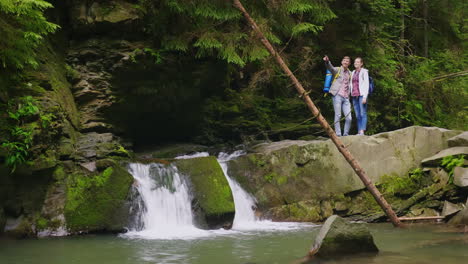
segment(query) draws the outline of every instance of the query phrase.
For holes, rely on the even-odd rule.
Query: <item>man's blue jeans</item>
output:
[[[363,96],[358,96],[354,97],[353,95],[352,99],[355,112],[357,120],[357,124],[358,132],[367,130],[366,129],[367,123],[367,101],[366,104],[362,104]]]
[[[343,136],[348,136],[351,124],[352,119],[351,112],[351,105],[349,99],[337,94],[337,95],[333,96],[333,105],[335,114],[334,119],[334,125],[337,136],[342,136],[340,122],[342,110],[345,117],[345,121],[344,130]]]

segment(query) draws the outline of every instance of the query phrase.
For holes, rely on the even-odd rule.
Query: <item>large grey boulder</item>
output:
[[[454,177],[453,182],[456,186],[463,187],[468,187],[468,168],[460,167],[456,167],[454,170]]]
[[[430,157],[423,160],[422,161],[422,165],[425,166],[439,166],[443,158],[450,156],[464,155],[468,154],[468,147],[453,147],[451,148],[445,149]]]
[[[448,146],[451,147],[464,146],[468,146],[468,131],[466,131],[456,136],[449,139],[448,142]]]
[[[298,141],[288,140],[266,144],[261,144],[253,148],[254,153],[243,156],[229,162],[229,176],[236,178],[240,184],[257,198],[260,208],[267,208],[278,207],[303,201],[322,201],[364,188],[364,186],[348,163],[338,151],[331,140]],[[421,127],[416,126],[384,133],[371,136],[350,136],[342,138],[343,142],[359,162],[373,182],[378,183],[383,175],[390,175],[403,176],[411,169],[419,166],[421,160],[447,148],[447,140],[461,132],[432,127]]]
[[[333,215],[327,219],[316,238],[315,242],[310,252],[320,257],[324,258],[337,257],[345,255],[360,253],[375,253],[379,251],[375,244],[372,236],[365,223],[352,223],[336,215]]]

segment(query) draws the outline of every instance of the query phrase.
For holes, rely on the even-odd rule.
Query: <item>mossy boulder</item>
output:
[[[67,181],[67,199],[65,204],[64,213],[68,230],[70,233],[105,231],[115,232],[123,230],[128,218],[127,199],[134,178],[121,166],[115,163],[113,165],[105,169],[101,173],[87,174],[81,172],[70,176]]]
[[[192,185],[194,199],[195,211],[200,211],[209,228],[230,227],[233,222],[235,211],[233,196],[228,182],[216,158],[212,156],[204,157],[189,159],[185,159],[174,161],[177,167],[181,173],[189,177]]]
[[[311,251],[321,258],[335,258],[347,255],[361,253],[376,253],[379,251],[367,226],[365,223],[352,223],[334,214],[333,216],[329,217],[322,227],[317,236],[313,247]]]
[[[257,198],[259,209],[265,211],[271,208],[291,207],[302,201],[314,201],[319,202],[331,199],[338,196],[358,192],[364,189],[364,186],[351,167],[338,151],[331,140],[315,140],[311,141],[297,140],[286,140],[277,142],[260,144],[252,148],[253,153],[247,154],[229,162],[229,175],[234,178],[247,190]],[[461,131],[454,131],[433,127],[420,127],[416,126],[370,136],[350,136],[342,138],[343,142],[364,169],[373,182],[377,184],[381,183],[383,175],[391,175],[391,177],[401,177],[405,175],[412,169],[420,166],[420,161],[448,147],[447,139],[461,133]],[[370,209],[350,203],[347,209],[349,213]],[[290,214],[279,213],[277,216],[283,215],[289,218]],[[366,202],[368,197],[362,197]]]

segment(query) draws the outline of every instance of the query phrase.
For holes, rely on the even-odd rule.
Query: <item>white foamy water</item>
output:
[[[138,213],[142,215],[138,218],[139,223],[134,223],[141,228],[134,228],[124,236],[161,239],[174,239],[181,238],[186,239],[209,235],[206,231],[196,228],[193,223],[193,216],[191,208],[191,199],[188,187],[182,179],[175,166],[158,164],[136,164],[130,164],[129,170],[137,182],[137,188],[143,205]]]
[[[218,160],[225,175],[233,194],[236,212],[232,230],[201,230],[194,225],[191,204],[192,198],[185,180],[179,173],[176,167],[172,165],[155,164],[141,164],[135,163],[129,165],[129,171],[135,179],[139,197],[134,205],[136,216],[129,231],[121,236],[129,238],[156,239],[192,239],[223,235],[252,234],[244,231],[263,230],[290,230],[299,228],[305,224],[297,223],[281,223],[257,219],[255,213],[256,199],[248,193],[234,180],[228,176],[228,161],[245,153],[238,151],[231,154],[220,153]],[[210,156],[207,152],[202,152],[178,157],[175,159],[185,159]]]
[[[200,157],[208,157],[209,155],[209,153],[207,152],[197,152],[197,153],[175,157],[175,159],[188,159]]]
[[[296,229],[305,224],[298,223],[274,222],[267,220],[261,220],[255,215],[256,201],[255,197],[244,190],[239,183],[229,176],[228,171],[228,161],[232,160],[240,156],[245,155],[245,151],[236,151],[231,154],[221,152],[218,156],[218,160],[229,184],[232,192],[235,205],[235,216],[233,226],[233,230],[287,230]]]

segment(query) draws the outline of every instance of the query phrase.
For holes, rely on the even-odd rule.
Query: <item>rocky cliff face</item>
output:
[[[116,98],[110,84],[114,71],[124,66],[130,55],[141,44],[120,40],[137,33],[133,28],[138,19],[137,13],[131,1],[67,1],[59,4],[61,13],[57,19],[62,22],[63,32],[45,43],[39,53],[41,64],[39,68],[28,72],[29,94],[33,95],[38,104],[40,114],[27,120],[29,126],[34,128],[33,147],[30,151],[31,162],[19,168],[12,174],[6,167],[0,167],[0,209],[0,230],[15,236],[58,235],[70,232],[115,231],[122,230],[126,222],[126,216],[122,212],[133,180],[124,167],[123,161],[130,157],[115,129],[105,116],[105,111],[115,102]],[[102,208],[95,208],[93,204],[99,204]],[[98,32],[100,39],[94,38]]]

